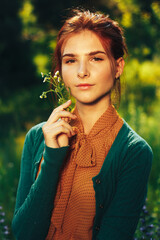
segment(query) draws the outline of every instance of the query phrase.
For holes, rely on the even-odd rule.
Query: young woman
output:
[[[145,141],[129,127],[127,123],[119,116],[112,103],[111,94],[114,90],[120,98],[120,76],[123,72],[124,64],[123,56],[127,51],[122,32],[117,22],[102,14],[76,10],[72,17],[66,20],[58,35],[55,54],[57,65],[55,71],[59,70],[66,86],[70,88],[72,94],[76,100],[76,106],[72,114],[65,109],[71,104],[71,100],[53,110],[47,122],[34,126],[27,134],[24,146],[21,165],[21,171],[16,204],[12,227],[17,240],[76,240],[80,239],[87,240],[95,239],[104,240],[132,240],[147,193],[147,183],[151,167],[152,157],[152,150]]]

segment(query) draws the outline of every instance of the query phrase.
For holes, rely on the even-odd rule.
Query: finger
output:
[[[45,125],[47,124],[45,124],[42,129],[45,135],[47,134],[51,135],[55,135],[55,129],[61,126],[64,126],[65,128],[69,128],[67,129],[72,133],[70,134],[74,135],[74,131],[72,127],[66,122],[63,120],[58,120],[60,121],[55,121],[57,122],[50,124]]]
[[[69,130],[71,134],[71,135],[75,135],[73,128],[65,121],[63,120],[61,120],[55,123],[54,124],[55,129],[56,127],[63,126]]]
[[[54,132],[55,133],[48,138],[52,139],[51,138],[56,140],[58,135],[61,134],[67,134],[68,137],[71,137],[73,135],[68,127],[65,127],[64,125],[60,125],[55,127],[54,125],[54,128],[50,128],[50,132]]]
[[[71,105],[71,100],[68,100],[68,101],[58,107],[53,110],[49,118],[53,116],[56,112],[61,111],[62,111],[66,108]]]
[[[65,118],[64,117],[60,118],[66,122],[69,122],[69,118]]]
[[[59,111],[51,114],[47,122],[49,123],[47,124],[49,124],[53,123],[59,120],[59,118],[63,119],[61,118],[67,118],[76,119],[77,117],[77,116],[69,112],[64,110],[65,111]]]
[[[61,111],[65,109],[71,105],[71,100],[68,100],[68,101],[58,107],[53,111],[57,112],[55,111]]]

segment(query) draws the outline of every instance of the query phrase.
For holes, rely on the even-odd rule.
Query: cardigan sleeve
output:
[[[151,169],[152,157],[152,151],[148,145],[145,142],[136,144],[135,148],[128,147],[128,150],[125,156],[123,156],[123,163],[117,177],[116,190],[115,194],[108,208],[103,210],[106,212],[103,216],[98,234],[96,239],[99,240],[107,239],[108,240],[133,240],[134,233],[136,229],[142,208],[145,202],[147,191],[147,185],[149,174]]]
[[[33,159],[33,152],[35,140],[35,131],[31,130],[27,135],[25,141],[22,155],[21,164],[20,178],[18,188],[16,201],[16,205],[14,215],[12,222],[12,229],[15,236],[17,240],[33,240],[37,239],[40,240],[44,240],[47,234],[49,227],[50,223],[50,219],[53,207],[53,203],[56,191],[59,173],[61,167],[67,152],[68,147],[56,148],[55,149],[45,146],[44,156],[44,160],[41,166],[41,170],[36,180],[33,182],[31,171],[32,171]]]

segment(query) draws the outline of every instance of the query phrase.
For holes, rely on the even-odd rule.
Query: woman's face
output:
[[[76,98],[77,102],[84,104],[89,104],[94,103],[98,101],[110,101],[110,92],[112,88],[114,83],[114,79],[116,76],[118,68],[111,66],[111,62],[108,57],[98,37],[92,32],[88,30],[85,30],[78,33],[75,33],[70,36],[63,45],[62,50],[62,77],[64,82],[66,86],[70,88],[72,96]]]

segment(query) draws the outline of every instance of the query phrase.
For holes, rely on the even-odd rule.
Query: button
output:
[[[95,227],[96,231],[99,231],[101,229],[99,228],[101,227],[97,226]]]
[[[100,184],[101,183],[100,179],[96,179],[96,184]]]
[[[101,203],[99,206],[102,210],[104,207]]]

